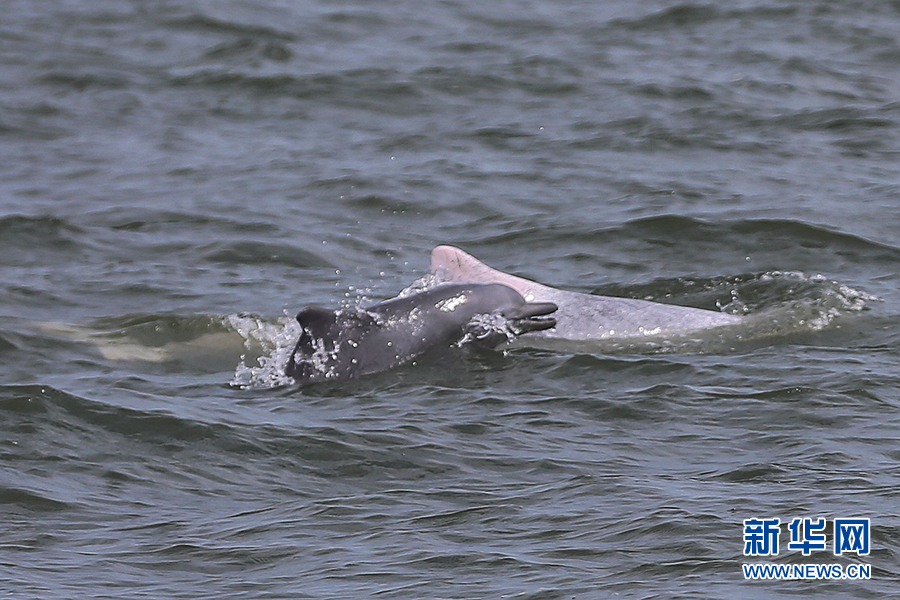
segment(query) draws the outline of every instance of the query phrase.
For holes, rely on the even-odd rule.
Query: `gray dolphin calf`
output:
[[[430,269],[436,282],[500,283],[515,289],[528,302],[550,302],[559,306],[555,314],[556,326],[551,329],[536,331],[521,338],[521,343],[541,339],[580,342],[602,340],[629,342],[644,338],[663,338],[691,336],[711,329],[742,324],[744,317],[708,310],[658,303],[642,300],[602,296],[560,290],[493,269],[458,248],[444,245],[433,248]]]
[[[340,379],[348,379],[389,369],[407,362],[433,349],[447,348],[465,338],[482,347],[493,347],[518,335],[553,327],[557,321],[547,316],[558,308],[551,302],[529,303],[514,288],[498,283],[441,284],[421,292],[397,298],[363,309],[333,310],[317,307],[306,308],[296,316],[303,330],[285,369],[286,375],[302,383]]]

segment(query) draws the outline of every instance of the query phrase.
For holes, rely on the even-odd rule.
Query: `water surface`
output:
[[[0,427],[0,592],[10,598],[595,598],[890,597],[900,592],[899,468],[900,222],[900,6],[895,2],[619,2],[365,3],[10,0],[0,23]],[[775,310],[774,334],[751,342],[633,352],[583,348],[486,354],[459,352],[364,379],[298,388],[280,380],[277,366],[297,333],[291,317],[304,305],[351,306],[393,296],[424,273],[432,246],[457,245],[496,268],[561,288],[752,314]],[[741,520],[753,517],[871,517],[873,553],[860,559],[786,551],[787,528],[776,563],[871,563],[871,581],[745,582]]]

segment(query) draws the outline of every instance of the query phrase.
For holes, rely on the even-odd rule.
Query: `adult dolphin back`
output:
[[[456,247],[441,245],[432,250],[430,270],[436,282],[473,283],[500,283],[515,289],[528,302],[549,302],[557,305],[555,328],[529,333],[520,340],[527,344],[527,338],[581,342],[608,341],[634,342],[645,339],[676,338],[692,337],[712,329],[743,324],[744,317],[714,311],[652,302],[643,300],[594,295],[561,290],[496,270]]]

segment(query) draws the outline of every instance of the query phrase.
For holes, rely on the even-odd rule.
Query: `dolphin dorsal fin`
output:
[[[332,328],[336,321],[336,316],[335,311],[316,306],[312,306],[306,308],[297,314],[296,319],[299,324],[311,335],[315,337],[322,337]]]

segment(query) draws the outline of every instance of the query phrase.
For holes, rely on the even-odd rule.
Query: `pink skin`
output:
[[[651,302],[642,300],[594,295],[557,289],[493,269],[458,248],[442,245],[432,250],[430,271],[438,282],[469,283],[500,283],[515,289],[528,302],[550,302],[559,306],[556,313],[557,325],[552,329],[526,334],[521,341],[537,338],[589,342],[599,340],[637,340],[651,338],[671,338],[696,335],[701,332],[721,327],[743,323],[743,317],[709,310]]]

